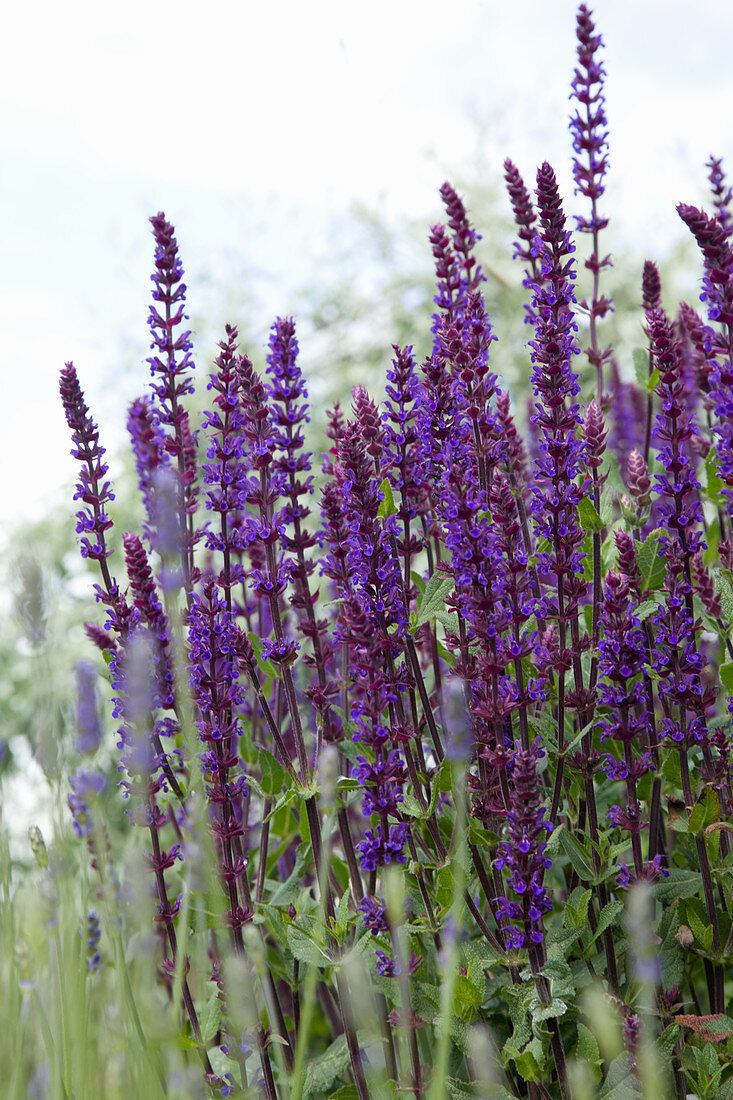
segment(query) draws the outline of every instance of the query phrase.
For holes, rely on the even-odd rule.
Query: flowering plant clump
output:
[[[151,219],[155,244],[149,393],[132,403],[127,420],[145,517],[141,533],[115,531],[104,449],[72,363],[62,369],[60,391],[79,466],[77,526],[82,555],[95,563],[101,617],[86,630],[105,661],[117,731],[116,763],[127,822],[145,850],[135,909],[155,940],[147,957],[159,1018],[141,1022],[129,978],[114,1019],[137,1034],[141,1054],[122,1070],[127,1095],[308,1097],[539,1098],[733,1096],[733,812],[731,720],[733,709],[733,214],[723,164],[710,158],[710,209],[677,208],[702,251],[702,308],[666,303],[658,269],[650,259],[638,274],[645,348],[613,348],[603,339],[611,302],[601,203],[610,167],[602,40],[588,6],[580,4],[570,126],[577,212],[573,231],[552,165],[540,164],[532,190],[509,159],[505,171],[525,289],[526,375],[531,394],[527,440],[502,375],[502,333],[491,319],[476,233],[462,199],[448,182],[440,189],[447,220],[429,230],[437,284],[422,362],[412,346],[394,346],[383,400],[357,385],[351,409],[327,411],[329,451],[319,459],[306,449],[311,414],[294,319],[275,320],[261,374],[227,324],[206,385],[208,407],[197,424],[190,401],[196,380],[184,272],[174,228],[161,212]],[[131,964],[140,948],[110,914],[130,904],[129,863],[118,860],[103,819],[112,794],[95,758],[102,750],[94,671],[79,667],[78,762],[67,792],[75,833],[87,847],[97,901],[81,913],[77,950],[86,983]],[[73,1061],[60,1059],[58,1096],[86,1096]],[[155,1038],[162,1019],[172,1021],[177,1059]]]

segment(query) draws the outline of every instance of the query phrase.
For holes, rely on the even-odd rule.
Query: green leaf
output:
[[[403,801],[400,806],[401,811],[408,816],[415,818],[420,818],[424,816],[422,807],[416,798],[410,792],[406,791],[403,797]]]
[[[728,576],[721,570],[715,568],[712,572],[715,587],[720,596],[722,613],[724,621],[730,626],[733,622],[733,586]]]
[[[622,1052],[610,1064],[600,1096],[601,1100],[638,1100],[639,1096],[637,1077],[631,1072],[630,1058],[628,1052]]]
[[[579,1022],[577,1026],[578,1037],[575,1054],[577,1059],[589,1063],[594,1066],[599,1064],[601,1060],[599,1048],[597,1041],[591,1030],[584,1024]]]
[[[528,999],[534,995],[534,987],[529,994],[521,985],[505,985],[500,989],[508,1006],[509,1014],[513,1029],[511,1041],[516,1050],[520,1051],[532,1036],[532,1030],[528,1010]]]
[[[654,600],[648,600],[640,604],[636,611],[637,616],[641,622],[645,621],[652,614],[658,610],[660,605]]]
[[[709,952],[712,946],[713,938],[713,928],[712,924],[706,924],[702,921],[692,905],[686,906],[686,913],[688,924],[695,938],[704,950]]]
[[[239,1080],[239,1076],[240,1070],[238,1064],[223,1052],[220,1047],[211,1047],[208,1051],[209,1060],[213,1071],[217,1076],[222,1077],[227,1073],[231,1073],[236,1081]]]
[[[451,1100],[475,1100],[475,1093],[472,1088],[464,1083],[452,1078],[447,1078],[446,1085]]]
[[[449,792],[451,789],[451,763],[447,757],[444,757],[433,779],[430,802],[428,811],[426,817],[432,816],[435,812],[440,794]]]
[[[586,929],[589,905],[592,895],[592,891],[578,886],[568,899],[564,908],[564,919],[566,927],[577,929]]]
[[[398,514],[398,509],[395,503],[391,484],[388,478],[385,478],[381,484],[379,490],[383,498],[380,503],[378,509],[378,514],[379,518],[384,519],[390,516]]]
[[[530,1009],[532,1020],[536,1023],[552,1018],[556,1018],[564,1015],[567,1010],[567,1005],[562,999],[553,997],[549,1004],[544,1004],[535,998],[530,1005]]]
[[[707,827],[720,819],[720,805],[717,793],[710,787],[706,787],[690,815],[689,831],[695,835],[702,835]]]
[[[650,372],[649,367],[649,354],[648,350],[641,348],[634,348],[632,353],[634,370],[636,382],[640,389],[646,390]]]
[[[662,1033],[656,1040],[655,1045],[660,1055],[667,1058],[672,1056],[680,1030],[679,1025],[672,1023],[666,1027]]]
[[[711,447],[705,459],[706,479],[706,486],[708,499],[715,504],[720,504],[722,501],[721,492],[724,484],[718,474],[717,453],[717,447]]]
[[[340,1077],[345,1074],[349,1061],[349,1054],[345,1035],[340,1035],[318,1058],[310,1062],[307,1067],[303,1092],[304,1100],[320,1093],[329,1092],[332,1084]]]
[[[711,1079],[721,1068],[719,1064],[718,1059],[712,1044],[708,1042],[702,1050],[696,1049],[697,1066],[699,1075],[703,1072]]]
[[[624,903],[619,900],[613,900],[605,905],[599,916],[596,930],[592,938],[588,943],[593,943],[608,927],[615,923],[617,919],[624,910]]]
[[[642,578],[642,588],[652,591],[656,591],[663,585],[666,574],[666,563],[664,558],[660,553],[660,539],[666,532],[660,528],[655,528],[641,544],[636,546],[636,556]]]
[[[336,937],[340,943],[342,942],[348,926],[349,918],[350,885],[347,885],[345,890],[338,904],[336,916]]]
[[[442,613],[446,611],[445,598],[450,593],[454,586],[453,580],[435,572],[429,579],[419,603],[416,614],[411,618],[411,631],[416,629],[435,618],[439,612]]]
[[[719,668],[719,675],[728,695],[733,695],[733,661],[721,664]]]
[[[659,369],[655,368],[650,375],[646,384],[646,388],[649,393],[653,393],[657,388],[660,382],[661,376]]]
[[[270,798],[279,796],[283,789],[286,773],[273,754],[266,749],[260,748],[258,756],[258,760],[262,775],[261,784],[264,793]]]
[[[458,1008],[467,1008],[470,1010],[474,1010],[480,1007],[483,999],[483,993],[477,989],[467,976],[460,974],[455,979],[454,993],[455,999],[455,1006]]]
[[[569,857],[574,869],[581,879],[586,882],[594,879],[595,875],[589,854],[577,838],[563,827],[559,837],[560,846],[565,854]]]
[[[205,1043],[209,1043],[213,1038],[220,1025],[222,1014],[222,1005],[219,995],[219,990],[217,984],[210,981],[211,989],[205,1006],[199,1017],[202,1039]]]
[[[288,945],[294,957],[299,961],[313,966],[322,967],[331,965],[332,961],[325,949],[318,945],[314,940],[295,925],[289,925],[286,931]]]
[[[671,868],[668,877],[655,884],[653,888],[654,896],[663,904],[667,904],[677,899],[683,899],[694,898],[700,894],[702,887],[702,877],[700,873],[692,870],[680,868]]]
[[[583,530],[593,532],[600,532],[604,527],[604,523],[590,498],[588,497],[582,497],[578,505],[578,515],[579,521]]]
[[[608,527],[612,524],[615,508],[615,499],[613,495],[610,491],[605,491],[601,494],[600,505],[600,517],[603,523],[604,527]]]
[[[520,1054],[515,1055],[513,1059],[518,1072],[525,1081],[535,1082],[541,1080],[544,1063],[544,1055],[541,1043],[538,1039],[533,1039]]]

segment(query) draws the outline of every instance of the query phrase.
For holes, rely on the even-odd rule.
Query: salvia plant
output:
[[[426,359],[395,345],[382,401],[357,385],[351,408],[327,410],[325,455],[307,452],[308,396],[293,318],[273,323],[263,373],[255,368],[232,323],[226,327],[206,383],[207,409],[200,423],[193,412],[195,370],[182,265],[174,229],[162,212],[153,217],[150,389],[130,407],[127,421],[145,517],[139,533],[114,530],[105,450],[73,364],[61,371],[61,397],[79,466],[76,523],[82,556],[96,564],[98,616],[86,631],[104,658],[112,698],[119,791],[143,876],[120,858],[104,819],[109,802],[94,667],[78,668],[78,762],[67,793],[74,831],[85,851],[88,888],[73,939],[53,916],[58,889],[41,834],[31,836],[42,888],[40,921],[60,954],[74,947],[83,989],[112,969],[124,976],[114,1018],[129,1046],[97,1074],[97,1092],[82,1081],[81,1034],[61,1013],[63,1037],[48,1035],[47,1096],[192,1096],[493,1098],[733,1096],[733,790],[731,785],[733,656],[733,205],[722,162],[709,159],[709,208],[677,207],[701,252],[702,301],[664,309],[664,286],[651,259],[639,273],[639,348],[615,350],[605,340],[611,301],[603,203],[609,163],[602,41],[587,5],[580,4],[570,126],[578,214],[569,219],[552,165],[543,162],[530,183],[508,159],[505,172],[525,296],[530,417],[525,429],[501,381],[502,343],[487,310],[475,231],[453,186],[441,187],[446,221],[429,229],[437,283]],[[151,987],[155,1014],[137,1006],[141,983]]]

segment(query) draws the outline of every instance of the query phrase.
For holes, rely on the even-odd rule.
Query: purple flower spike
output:
[[[577,102],[578,108],[571,118],[570,127],[576,156],[573,162],[573,173],[576,185],[576,193],[581,193],[593,201],[593,213],[590,220],[580,217],[576,219],[578,231],[595,232],[607,226],[607,219],[598,218],[594,203],[605,191],[603,180],[608,167],[608,137],[604,90],[605,70],[597,55],[603,44],[601,36],[596,34],[591,11],[584,3],[578,9],[576,30],[578,65],[573,79],[571,98]]]
[[[480,237],[469,221],[464,203],[450,183],[444,182],[439,191],[449,218],[448,226],[451,231],[453,246],[458,259],[465,296],[477,290],[482,282],[487,280],[473,254],[475,246]]]
[[[215,391],[214,409],[205,414],[203,427],[210,432],[207,454],[208,462],[201,467],[206,488],[206,509],[219,515],[218,527],[209,528],[206,535],[206,545],[209,550],[222,552],[225,557],[225,567],[219,582],[226,590],[243,579],[241,567],[232,561],[246,545],[242,537],[240,512],[244,509],[247,469],[242,459],[243,442],[241,434],[243,418],[239,408],[239,380],[237,370],[237,330],[234,326],[226,325],[226,339],[219,343],[220,352],[215,361],[216,371],[211,374],[207,389]]]
[[[644,309],[647,310],[660,307],[661,302],[661,282],[659,272],[656,265],[653,261],[647,260],[643,263],[642,282],[642,301]]]
[[[358,426],[364,445],[365,452],[373,459],[375,466],[375,477],[380,475],[385,433],[382,425],[378,408],[368,393],[365,387],[358,385],[353,388],[353,422]]]
[[[186,287],[182,280],[184,273],[172,224],[167,221],[162,211],[150,218],[155,240],[155,271],[150,277],[154,285],[153,298],[156,305],[150,306],[148,320],[155,354],[148,359],[154,381],[151,387],[159,400],[158,409],[162,423],[174,429],[174,439],[167,441],[171,453],[182,458],[182,442],[180,434],[181,407],[179,398],[193,392],[190,331],[175,332],[187,318],[184,311]]]
[[[700,501],[700,485],[695,474],[696,460],[690,444],[698,429],[692,418],[687,412],[684,397],[684,383],[681,372],[681,346],[664,312],[659,308],[646,313],[654,365],[660,373],[659,395],[662,410],[657,417],[656,434],[662,446],[658,456],[666,474],[656,476],[656,488],[660,497],[658,505],[660,524],[676,535],[686,557],[694,554],[702,544],[701,528],[703,517]]]
[[[607,715],[600,721],[601,739],[614,738],[623,746],[639,743],[648,727],[648,715],[645,710],[646,700],[644,685],[641,678],[647,655],[646,635],[636,614],[631,582],[627,577],[611,573],[607,577],[601,621],[602,638],[600,644],[598,704],[603,708],[608,708]]]
[[[626,477],[627,488],[639,507],[646,508],[651,504],[651,481],[647,464],[641,452],[634,447],[628,455]]]
[[[539,170],[537,193],[542,235],[535,238],[533,248],[542,268],[543,282],[535,284],[533,303],[536,315],[536,335],[530,343],[534,368],[532,381],[537,399],[531,419],[539,431],[539,452],[531,505],[537,534],[549,541],[550,548],[537,555],[538,573],[555,589],[564,588],[564,613],[567,619],[576,614],[579,600],[586,590],[580,549],[584,536],[576,515],[579,502],[589,489],[587,480],[579,487],[575,482],[586,461],[585,446],[579,437],[581,422],[578,405],[572,402],[580,390],[577,374],[572,370],[571,361],[579,350],[576,340],[573,245],[567,228],[554,172],[546,162]],[[558,595],[548,595],[539,613],[545,618],[559,616]]]
[[[587,404],[584,427],[587,450],[586,461],[590,468],[597,469],[601,466],[605,449],[607,432],[605,428],[602,411],[594,399]]]
[[[155,652],[156,662],[156,684],[158,696],[158,704],[164,708],[173,708],[175,700],[175,677],[173,665],[169,624],[158,595],[146,552],[141,540],[133,533],[127,533],[123,538],[126,563],[135,606],[140,614],[141,620],[150,630],[157,643]]]
[[[302,530],[302,524],[311,511],[302,501],[313,492],[310,473],[312,454],[304,451],[304,425],[309,421],[306,384],[297,360],[299,350],[294,321],[290,318],[278,318],[271,330],[267,360],[270,383],[270,409],[274,425],[275,457],[274,467],[283,475],[285,486],[282,493],[289,499],[282,517],[297,530],[288,534],[288,546],[296,551],[310,549],[314,544],[314,539]],[[307,569],[308,576],[313,569]]]
[[[511,803],[507,818],[508,839],[499,846],[499,856],[494,863],[498,870],[508,869],[507,884],[519,901],[509,900],[505,897],[498,897],[497,920],[521,921],[521,926],[506,923],[502,928],[508,948],[515,949],[544,942],[543,914],[552,909],[552,902],[542,884],[544,873],[551,865],[550,859],[544,855],[547,844],[540,839],[543,833],[551,833],[552,825],[545,817],[546,810],[541,801],[537,773],[537,762],[545,753],[537,741],[526,750],[517,745],[511,764]]]
[[[67,422],[72,431],[73,448],[70,454],[83,465],[73,500],[82,500],[84,507],[76,513],[77,520],[76,531],[81,537],[81,552],[83,557],[99,561],[103,567],[112,550],[108,549],[105,540],[105,532],[111,528],[112,522],[105,510],[107,504],[114,499],[109,482],[104,479],[109,467],[102,461],[106,450],[100,445],[97,425],[89,414],[73,363],[67,363],[61,373],[60,382],[60,391]]]
[[[192,551],[200,535],[193,530],[190,519],[197,509],[196,460],[195,436],[190,427],[187,413],[181,402],[184,397],[194,392],[192,376],[194,369],[190,331],[186,329],[185,297],[186,287],[182,281],[183,271],[173,227],[161,212],[150,219],[155,239],[155,269],[152,275],[154,304],[150,307],[148,321],[151,334],[153,355],[148,359],[152,377],[151,388],[156,396],[155,411],[165,432],[165,449],[174,459],[178,477],[177,485],[179,522],[181,530],[179,540],[185,584],[188,591],[197,577],[193,569]]]
[[[733,218],[731,214],[731,206],[733,202],[733,191],[728,185],[721,158],[717,158],[711,155],[706,165],[709,171],[708,177],[713,195],[713,201],[716,211],[717,219],[729,237],[733,232]]]
[[[532,253],[532,242],[536,234],[536,214],[531,197],[518,170],[511,159],[507,158],[504,162],[505,181],[511,204],[515,222],[518,228],[519,241],[514,244],[514,258],[520,258],[527,263],[531,264],[534,270],[535,259]]]
[[[711,218],[703,211],[691,206],[680,203],[677,207],[677,212],[693,234],[703,254],[705,262],[705,275],[703,283],[703,291],[700,296],[701,300],[708,303],[709,318],[729,327],[733,322],[733,253],[726,231],[717,218]]]

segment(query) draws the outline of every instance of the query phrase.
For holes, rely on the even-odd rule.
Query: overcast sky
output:
[[[395,219],[402,215],[435,217],[437,191],[447,167],[465,165],[476,148],[476,119],[488,128],[487,170],[499,178],[503,159],[510,154],[530,180],[539,161],[550,159],[569,193],[568,90],[574,64],[574,4],[568,0],[371,0],[368,5],[340,0],[295,0],[192,3],[131,0],[117,5],[41,0],[5,12],[0,59],[0,194],[4,216],[0,234],[1,524],[36,513],[74,478],[67,433],[57,396],[57,370],[72,357],[106,438],[119,438],[127,399],[147,384],[147,367],[130,372],[130,356],[144,357],[151,249],[147,217],[162,208],[177,226],[192,308],[205,273],[231,267],[233,255],[263,273],[266,308],[282,313],[293,280],[318,280],[310,262],[332,214],[359,200]],[[599,0],[592,8],[605,39],[612,170],[606,207],[627,234],[641,236],[651,256],[682,236],[674,202],[704,200],[704,163],[711,152],[724,157],[733,173],[733,70],[729,63],[733,10],[713,0]]]

